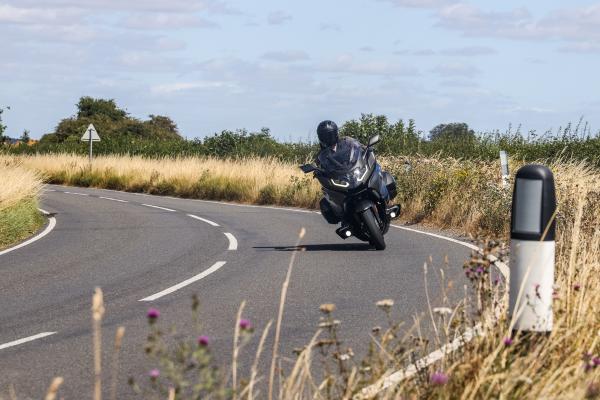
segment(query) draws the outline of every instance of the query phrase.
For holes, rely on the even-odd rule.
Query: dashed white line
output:
[[[220,268],[227,263],[224,261],[219,261],[209,268],[199,274],[180,283],[170,287],[162,291],[155,294],[139,300],[140,301],[150,302],[160,298],[174,292],[195,282],[204,278],[220,269]]]
[[[140,204],[143,206],[149,207],[166,211],[171,212],[176,212],[176,210],[171,209],[163,207],[153,205],[145,204]]]
[[[118,199],[107,197],[99,196],[100,199],[103,199],[111,201],[126,203],[128,203],[128,201],[124,200]]]
[[[229,245],[228,250],[237,250],[238,244],[237,239],[231,233],[227,233],[227,232],[223,234],[228,238],[229,242]]]
[[[36,335],[31,336],[3,344],[0,345],[0,350],[1,350],[19,345],[32,341],[46,337],[58,333],[56,332],[43,332]]]
[[[204,218],[202,218],[192,214],[188,214],[186,215],[194,219],[199,220],[206,223],[216,227],[219,227],[220,225],[214,222]]]
[[[68,191],[64,191],[63,193],[68,194],[82,196],[89,196],[89,194],[84,193],[72,192]]]
[[[53,230],[56,225],[56,219],[51,216],[48,219],[48,226],[39,234],[28,240],[13,247],[0,251],[0,256],[21,248],[30,244],[42,238],[48,234]],[[43,214],[50,215],[47,211],[39,209]]]

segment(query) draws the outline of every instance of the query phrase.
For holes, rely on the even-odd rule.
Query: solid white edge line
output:
[[[147,204],[140,204],[143,206],[149,207],[166,211],[171,212],[176,212],[176,210],[171,209],[163,207]]]
[[[107,197],[99,196],[98,198],[107,200],[112,201],[126,203],[128,203],[128,201],[124,200],[118,199]]]
[[[174,292],[195,282],[204,278],[220,269],[220,268],[227,263],[224,261],[219,261],[209,268],[195,276],[155,294],[144,298],[139,300],[140,301],[148,302],[153,301]]]
[[[72,192],[68,191],[64,191],[63,193],[68,194],[82,196],[89,196],[89,194],[84,193]]]
[[[428,232],[406,227],[391,224],[392,227],[403,230],[421,234],[441,239],[462,245],[476,251],[482,250],[479,247],[473,244],[462,241],[448,237]]]
[[[186,214],[187,216],[192,218],[206,223],[215,227],[219,227],[220,225],[214,222],[204,218],[191,214]]]
[[[47,227],[43,231],[37,235],[13,247],[0,251],[0,256],[21,248],[41,239],[48,234],[55,228],[56,224],[56,219],[51,216],[47,218],[49,222]],[[38,210],[46,215],[50,215],[47,211],[40,209]]]
[[[228,250],[237,250],[238,246],[238,244],[237,240],[234,236],[233,234],[225,232],[224,235],[227,237],[229,241],[229,245]]]
[[[58,333],[56,332],[42,332],[42,333],[13,341],[4,344],[0,344],[0,350],[1,350],[19,345],[32,341],[46,337]]]

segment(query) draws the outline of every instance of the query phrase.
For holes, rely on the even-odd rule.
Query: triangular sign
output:
[[[91,140],[94,141],[100,141],[100,138],[93,124],[90,124],[87,128],[81,139],[83,141],[89,141],[91,135]]]

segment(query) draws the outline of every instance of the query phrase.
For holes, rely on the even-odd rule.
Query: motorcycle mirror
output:
[[[313,172],[314,171],[318,169],[313,165],[311,164],[306,164],[301,166],[300,165],[300,169],[305,173]]]
[[[368,143],[368,147],[371,147],[378,143],[380,139],[380,136],[378,135],[376,135],[370,138]]]

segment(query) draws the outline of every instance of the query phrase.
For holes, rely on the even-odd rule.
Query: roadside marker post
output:
[[[541,165],[526,165],[516,173],[512,203],[509,301],[512,331],[543,332],[551,332],[553,325],[552,305],[554,286],[556,217],[556,200],[554,178],[549,168]]]
[[[92,153],[93,151],[92,146],[93,142],[98,141],[100,141],[100,138],[93,124],[89,124],[89,125],[81,138],[82,141],[89,141],[89,159],[90,165],[91,167],[92,157]]]
[[[509,178],[509,172],[508,157],[506,151],[500,151],[501,170],[502,180],[502,186],[506,188],[508,186]]]

